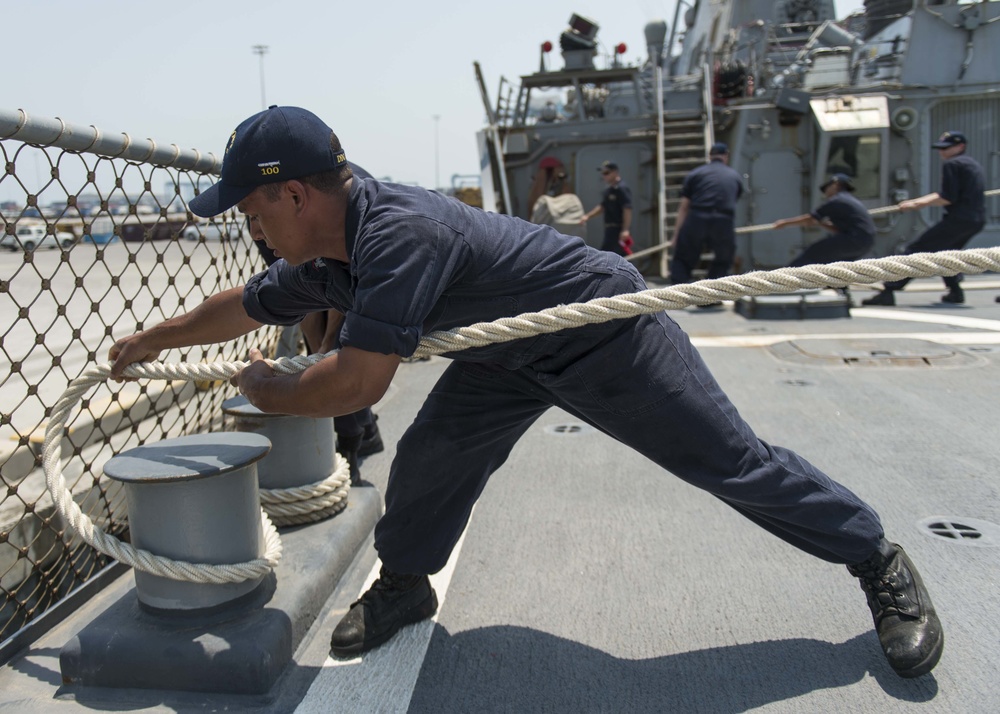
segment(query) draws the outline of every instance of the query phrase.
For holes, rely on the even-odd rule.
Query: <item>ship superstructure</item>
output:
[[[491,103],[481,82],[491,124],[480,135],[486,186],[496,209],[529,218],[534,200],[545,191],[556,169],[587,206],[596,204],[600,191],[593,167],[613,157],[632,188],[636,205],[633,232],[638,250],[664,245],[670,237],[683,176],[703,161],[713,140],[729,143],[732,166],[745,175],[748,192],[738,207],[737,226],[761,225],[810,210],[820,199],[819,187],[831,172],[853,175],[860,200],[873,209],[938,189],[941,164],[929,144],[944,130],[959,129],[969,138],[968,152],[986,168],[989,189],[1000,183],[1000,2],[955,3],[930,0],[867,0],[864,11],[836,21],[832,0],[699,0],[678,4],[672,23],[653,22],[646,26],[648,57],[640,66],[623,66],[617,52],[597,67],[597,23],[574,15],[560,42],[564,66],[521,76],[518,84],[502,82],[498,101]],[[777,232],[746,232],[739,237],[736,271],[783,266],[820,232],[795,228]],[[938,218],[939,208],[915,214],[890,213],[878,219],[877,255],[892,254]],[[996,245],[1000,239],[1000,198],[988,198],[988,225],[969,247]],[[652,250],[639,260],[645,273],[663,272],[666,250]],[[587,240],[598,243],[598,224]]]

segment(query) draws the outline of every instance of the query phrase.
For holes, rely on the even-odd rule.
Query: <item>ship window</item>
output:
[[[830,174],[843,173],[853,177],[856,188],[855,194],[860,200],[878,199],[880,195],[881,137],[878,133],[869,135],[849,135],[833,136],[830,141],[830,146],[827,158],[827,169]]]

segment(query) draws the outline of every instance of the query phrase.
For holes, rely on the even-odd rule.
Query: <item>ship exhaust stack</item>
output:
[[[668,27],[666,22],[662,20],[655,20],[650,22],[646,25],[644,30],[650,65],[659,67],[663,67],[665,41]]]

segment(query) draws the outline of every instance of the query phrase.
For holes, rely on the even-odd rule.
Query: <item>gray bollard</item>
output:
[[[271,489],[292,488],[322,481],[332,474],[336,465],[335,438],[333,417],[317,418],[289,415],[264,413],[250,403],[241,395],[225,401],[222,406],[225,414],[234,417],[236,431],[257,433],[266,437],[272,443],[272,451],[256,465],[261,489]]]
[[[209,433],[170,439],[134,448],[110,459],[103,469],[107,476],[124,484],[126,495],[132,544],[137,548],[180,561],[215,564],[240,563],[260,557],[264,552],[256,464],[270,451],[270,442],[262,435],[247,433]],[[207,612],[221,608],[239,610],[238,601],[249,604],[264,578],[222,584],[186,582],[135,570],[138,601],[146,609],[156,612]]]

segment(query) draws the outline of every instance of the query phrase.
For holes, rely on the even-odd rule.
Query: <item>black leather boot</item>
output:
[[[964,304],[964,291],[959,287],[952,287],[950,291],[941,297],[941,302],[953,304]]]
[[[348,462],[350,470],[351,484],[353,486],[359,485],[361,480],[359,466],[359,451],[363,438],[362,434],[352,436],[338,435],[336,447],[337,452]]]
[[[331,639],[331,653],[340,657],[350,657],[372,649],[388,640],[405,625],[419,622],[433,616],[438,606],[437,598],[427,575],[406,575],[393,573],[383,566],[379,577],[365,593],[356,601],[334,630]]]
[[[944,639],[943,629],[927,591],[916,568],[900,546],[883,539],[876,553],[866,561],[847,566],[850,573],[859,579],[867,598],[881,646],[893,670],[901,677],[912,678],[921,676],[931,671],[941,657]]]
[[[359,457],[363,457],[382,452],[384,450],[384,446],[377,423],[378,419],[378,415],[373,415],[373,421],[369,424],[365,425],[363,436],[358,452]]]
[[[894,295],[892,290],[884,289],[872,297],[862,300],[862,305],[877,306],[894,306],[895,304]]]

